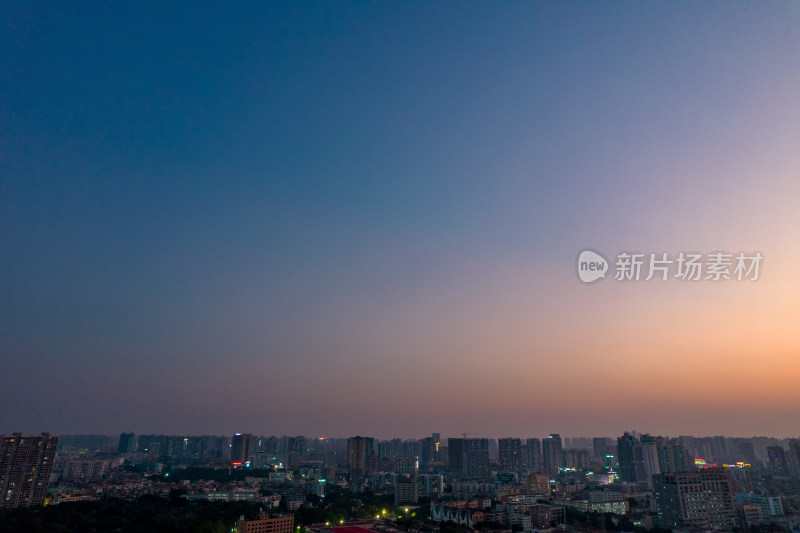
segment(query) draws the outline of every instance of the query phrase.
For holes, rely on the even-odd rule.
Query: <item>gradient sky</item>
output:
[[[9,2],[0,6],[0,432],[226,434],[241,431],[263,434],[400,437],[477,432],[484,436],[613,435],[632,429],[660,434],[800,436],[800,4],[796,2],[464,2],[187,4]],[[613,259],[618,252],[761,252],[765,259],[757,282],[578,282],[576,255],[588,246]]]

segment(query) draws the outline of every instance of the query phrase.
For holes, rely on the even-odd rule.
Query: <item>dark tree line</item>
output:
[[[168,499],[146,495],[134,502],[118,499],[104,499],[99,501],[66,503],[39,508],[0,509],[0,531],[11,533],[21,532],[40,533],[103,533],[107,532],[130,533],[230,533],[240,515],[254,516],[261,507],[253,502],[191,502],[176,495]]]

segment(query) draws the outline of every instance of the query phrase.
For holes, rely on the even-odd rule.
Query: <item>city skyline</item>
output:
[[[579,434],[575,435],[551,432],[526,434],[520,432],[488,435],[477,432],[464,432],[450,435],[438,432],[431,433],[440,436],[442,446],[446,446],[448,439],[486,439],[496,442],[505,439],[537,439],[542,442],[554,434],[564,441],[586,441],[585,446],[593,439],[604,439],[615,441],[624,435],[649,436],[671,439],[686,437],[696,439],[706,439],[719,438],[748,440],[749,439],[770,439],[778,441],[798,439],[798,435],[732,435],[710,434],[668,434],[660,432],[639,431],[633,429],[614,434]],[[245,430],[229,433],[213,432],[193,433],[170,431],[164,432],[144,431],[122,431],[119,436],[130,435],[134,438],[145,435],[165,437],[230,437],[244,435],[262,438],[302,438],[310,441],[337,440],[341,441],[357,437],[370,438],[383,442],[397,441],[408,442],[417,442],[429,438],[431,434],[413,435],[400,435],[396,434],[387,436],[365,432],[337,435],[333,434],[321,435],[310,433],[301,434],[251,430]],[[117,433],[65,433],[60,436],[71,437],[107,437],[113,439],[118,437]]]
[[[561,530],[593,532],[603,523],[606,530],[656,531],[654,525],[673,531],[687,526],[724,531],[767,525],[776,530],[792,530],[800,518],[796,500],[800,477],[800,438],[782,442],[774,438],[672,437],[625,433],[617,438],[568,439],[554,433],[543,439],[480,438],[464,432],[461,437],[443,439],[438,432],[419,440],[383,440],[361,436],[339,439],[261,436],[241,432],[230,436],[175,436],[123,433],[114,437],[27,435],[4,436],[0,450],[0,482],[10,490],[0,506],[17,510],[0,514],[4,526],[18,527],[43,504],[50,508],[42,521],[51,524],[85,524],[88,509],[107,508],[99,515],[107,529],[130,524],[133,515],[137,525],[165,525],[164,508],[176,507],[170,514],[197,531],[200,520],[210,524],[209,514],[228,512],[232,502],[238,508],[226,518],[240,531],[307,531],[319,533],[358,526],[374,532],[389,526],[399,533],[407,521],[435,532],[431,525],[452,522],[469,530],[504,531],[510,524],[527,533],[537,533],[561,526]],[[161,506],[160,519],[150,518],[153,503]],[[217,532],[229,529],[218,524]]]
[[[800,4],[640,3],[477,3],[273,4],[204,10],[192,5],[38,5],[11,1],[0,7],[0,422],[0,433],[115,434],[125,431],[203,435],[267,428],[275,434],[374,435],[480,432],[485,435],[620,435],[632,428],[651,434],[797,437],[800,399],[800,246]],[[575,258],[588,248],[612,260],[619,253],[760,253],[764,257],[758,281],[579,282]]]

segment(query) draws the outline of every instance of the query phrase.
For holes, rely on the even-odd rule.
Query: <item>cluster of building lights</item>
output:
[[[752,464],[741,462],[735,462],[737,463],[729,464],[723,464],[724,469],[725,468],[737,468],[741,469],[746,468],[750,468]]]

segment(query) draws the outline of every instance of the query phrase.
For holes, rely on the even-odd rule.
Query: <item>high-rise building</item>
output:
[[[472,439],[466,439],[466,475],[471,478],[486,480],[489,476],[489,441],[485,438],[476,438]]]
[[[184,458],[187,462],[196,464],[201,462],[206,458],[205,445],[205,439],[202,437],[188,437],[185,439]]]
[[[155,458],[160,457],[162,448],[165,448],[166,437],[155,435],[139,435],[137,439],[137,451],[146,453]]]
[[[406,439],[401,442],[398,455],[402,455],[407,456],[416,455],[415,450],[415,441]]]
[[[788,475],[788,468],[785,451],[781,446],[768,446],[766,449],[768,455],[768,459],[770,467],[775,474],[782,475]]]
[[[748,441],[740,441],[739,444],[739,453],[744,462],[752,465],[757,463],[757,459],[753,443]]]
[[[595,458],[603,460],[608,453],[608,440],[604,437],[596,437],[592,439],[593,447],[593,453]]]
[[[449,471],[457,475],[464,475],[466,472],[466,438],[448,438],[448,449]]]
[[[619,437],[617,441],[617,448],[618,470],[619,476],[622,481],[633,482],[637,481],[635,467],[634,449],[637,443],[635,437],[626,431],[623,436]]]
[[[374,438],[357,436],[347,439],[347,463],[349,471],[352,476],[361,477],[366,475],[368,469],[367,461],[374,452]],[[374,456],[377,458],[377,454]]]
[[[423,468],[426,468],[430,463],[434,461],[434,439],[431,437],[427,437],[421,440],[420,459],[420,463]]]
[[[684,472],[694,470],[694,464],[692,459],[685,447],[676,439],[671,439],[659,444],[657,448],[659,466],[662,473],[675,472]]]
[[[378,458],[381,460],[386,459],[390,459],[394,457],[394,454],[391,449],[390,441],[382,440],[378,442],[377,451]]]
[[[634,447],[635,469],[636,480],[640,482],[645,482],[652,488],[652,479],[654,475],[661,473],[658,457],[658,451],[657,444],[663,440],[663,438],[656,438],[646,434],[641,436],[638,444]]]
[[[710,469],[692,472],[658,474],[653,477],[655,498],[659,525],[665,528],[699,528],[720,531],[729,531],[737,526],[737,516],[733,503],[733,494],[730,479],[725,471]]]
[[[742,467],[730,468],[726,469],[731,479],[734,492],[749,492],[753,486],[750,471],[750,466],[742,465]]]
[[[231,463],[235,466],[241,466],[251,460],[252,456],[253,435],[236,433],[231,440]]]
[[[121,433],[119,438],[118,449],[119,453],[131,453],[136,451],[137,447],[137,441],[136,436],[132,433]]]
[[[43,433],[39,436],[15,434],[8,436],[3,436],[0,442],[0,508],[26,507],[43,505],[48,486],[50,474],[55,456],[58,438],[47,433]]]
[[[563,466],[570,468],[574,468],[577,470],[585,470],[589,468],[590,464],[590,455],[588,450],[582,449],[568,449],[563,451]]]
[[[529,471],[538,472],[542,467],[542,452],[540,439],[536,438],[530,438],[526,440],[527,452],[527,466]]]
[[[504,472],[519,473],[521,465],[521,452],[522,448],[521,439],[517,438],[501,438],[499,441],[499,467],[500,471]]]
[[[442,474],[420,474],[417,478],[419,489],[419,497],[436,497],[441,496],[444,492],[444,482]]]
[[[397,455],[402,455],[402,450],[403,444],[401,439],[395,438],[388,442],[388,453],[387,457],[388,457],[393,459]]]
[[[102,479],[105,474],[109,470],[111,461],[107,459],[105,460],[96,458],[86,457],[78,459],[70,459],[63,462],[61,466],[61,470],[60,479],[79,483],[83,483]]]
[[[205,456],[217,460],[221,460],[223,456],[224,441],[225,437],[215,436],[204,436],[199,438],[201,438],[203,442],[203,447]]]
[[[416,505],[419,499],[419,488],[417,480],[411,477],[405,476],[398,476],[395,486],[395,505],[409,504]]]
[[[800,478],[800,439],[789,439],[789,448],[787,456],[787,463],[791,466],[791,471],[795,478]]]
[[[421,440],[420,455],[420,464],[422,468],[427,469],[430,467],[431,463],[435,463],[441,461],[440,454],[441,439],[439,433],[435,433],[430,437],[428,437]]]
[[[561,438],[559,434],[550,434],[548,438],[542,440],[542,447],[543,467],[549,471],[556,471],[559,467],[563,466],[563,451]]]
[[[173,462],[182,462],[185,456],[185,450],[188,438],[181,436],[168,436],[166,439],[166,457]]]
[[[419,471],[419,458],[415,456],[397,456],[395,459],[395,473],[408,476],[416,476]]]
[[[434,447],[434,451],[433,460],[437,462],[442,460],[440,453],[440,449],[442,445],[442,442],[440,433],[433,433],[432,438]]]
[[[715,436],[710,438],[710,442],[711,458],[713,463],[720,464],[731,462],[730,457],[731,454],[728,453],[729,446],[728,439],[722,436]]]

